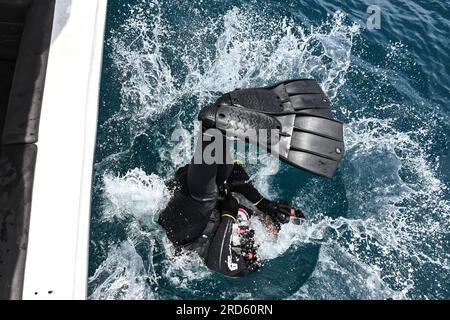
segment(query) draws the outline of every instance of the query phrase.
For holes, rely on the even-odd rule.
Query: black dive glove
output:
[[[277,225],[285,224],[291,222],[297,225],[300,225],[302,219],[306,219],[302,211],[298,209],[293,208],[286,202],[270,202],[267,207],[267,213],[273,220]]]

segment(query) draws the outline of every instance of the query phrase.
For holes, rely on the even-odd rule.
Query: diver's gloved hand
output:
[[[238,214],[239,207],[239,203],[237,199],[229,193],[224,199],[222,202],[221,211],[222,209],[222,216],[227,216],[236,219],[236,218]]]
[[[302,211],[298,209],[293,208],[286,202],[269,202],[267,209],[267,214],[278,224],[285,224],[291,222],[296,225],[300,225],[302,219],[306,219]]]

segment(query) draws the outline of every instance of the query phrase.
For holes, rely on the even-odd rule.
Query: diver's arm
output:
[[[265,212],[270,201],[262,196],[249,180],[251,180],[244,168],[241,164],[235,163],[231,174],[227,181],[227,184],[230,188],[232,192],[237,192],[243,195],[247,199],[253,203],[260,211]]]
[[[231,175],[227,183],[233,192],[237,192],[241,194],[255,205],[260,211],[264,213],[264,216],[262,220],[269,231],[272,231],[274,224],[279,231],[281,223],[282,224],[291,222],[295,224],[299,224],[301,219],[305,218],[303,213],[301,210],[290,207],[286,202],[277,202],[269,200],[263,197],[250,181],[250,178],[241,164],[235,164]]]

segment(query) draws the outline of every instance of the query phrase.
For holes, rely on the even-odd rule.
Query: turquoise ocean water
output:
[[[213,1],[109,0],[93,193],[89,277],[89,296],[93,299],[430,299],[450,299],[450,63],[448,40],[450,36],[450,5],[442,1],[353,1],[261,1]],[[260,271],[242,279],[230,279],[209,271],[197,258],[188,254],[178,257],[155,221],[170,197],[166,186],[176,169],[189,161],[195,128],[194,120],[199,110],[222,94],[237,88],[253,87],[298,77],[315,77],[332,100],[334,116],[345,123],[346,156],[335,178],[326,180],[278,163],[276,159],[265,157],[260,165],[248,165],[255,185],[270,198],[289,201],[307,214],[308,222],[301,226],[285,226],[276,240],[261,232],[259,238],[264,265]],[[380,29],[368,30],[366,22],[370,15],[366,9],[371,5],[378,5],[381,16]],[[185,139],[185,145],[172,140],[172,134],[177,129]]]

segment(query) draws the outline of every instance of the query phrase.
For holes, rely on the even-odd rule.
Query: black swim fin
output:
[[[262,88],[240,89],[222,96],[214,105],[204,108],[198,116],[205,128],[217,128],[227,135],[241,139],[254,144],[259,144],[266,147],[274,154],[279,156],[281,160],[293,166],[330,179],[334,174],[344,154],[343,127],[342,123],[332,119],[329,100],[314,79],[302,79],[286,81],[270,87]]]

